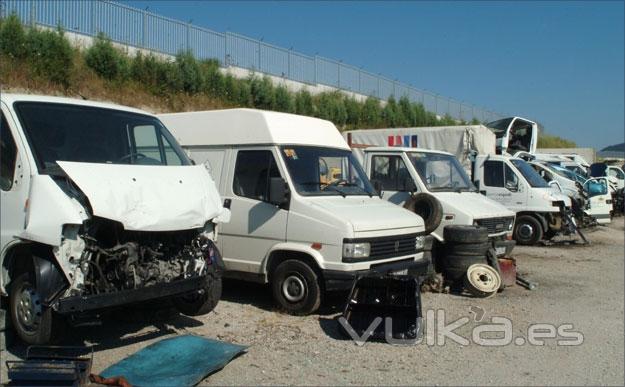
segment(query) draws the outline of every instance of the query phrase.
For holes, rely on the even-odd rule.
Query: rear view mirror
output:
[[[548,183],[550,187],[557,188],[559,192],[563,192],[563,190],[561,186],[558,181],[553,180]]]
[[[288,191],[286,181],[281,177],[270,177],[269,195],[268,202],[279,207],[287,201],[287,197]]]
[[[409,192],[416,192],[417,189],[415,184],[412,178],[410,177],[409,177],[404,180],[404,191]]]
[[[510,182],[506,182],[505,187],[507,189],[512,192],[514,192],[518,191],[518,183],[512,182],[508,181]]]

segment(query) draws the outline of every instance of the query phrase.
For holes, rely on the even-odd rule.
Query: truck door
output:
[[[225,201],[230,200],[231,222],[222,225],[220,235],[224,260],[228,270],[241,271],[260,274],[261,264],[266,254],[273,245],[286,240],[288,211],[268,202],[269,196],[269,182],[272,177],[284,177],[279,168],[273,150],[269,149],[254,149],[233,151],[234,161],[234,170],[230,169],[230,183],[225,188],[223,197]]]
[[[523,181],[511,167],[502,160],[486,160],[483,164],[483,178],[480,182],[480,190],[485,192],[486,196],[495,201],[514,211],[520,211],[526,200],[527,190]]]
[[[21,145],[19,139],[11,129],[9,122],[15,127],[10,115],[3,109],[1,113],[0,122],[0,157],[1,161],[0,168],[0,210],[2,214],[0,231],[1,239],[1,244],[0,248],[4,250],[8,243],[15,239],[15,236],[19,234],[23,231],[25,224],[25,213],[29,187],[27,183],[27,179],[23,179],[24,176],[29,176],[28,168],[25,164],[26,160],[24,149]]]
[[[398,205],[403,205],[410,196],[410,192],[406,190],[409,186],[416,187],[415,183],[411,184],[412,178],[404,161],[400,155],[395,155],[373,154],[371,157],[369,176],[371,176],[370,180],[375,184],[376,182],[382,186],[383,199]]]

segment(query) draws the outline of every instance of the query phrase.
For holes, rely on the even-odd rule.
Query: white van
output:
[[[169,114],[159,116],[197,163],[208,162],[226,206],[231,209],[232,219],[221,231],[219,244],[229,276],[271,284],[275,299],[284,310],[296,314],[313,313],[319,306],[322,292],[349,288],[356,276],[377,272],[407,272],[408,268],[427,267],[422,251],[425,238],[424,221],[414,213],[380,199],[337,128],[329,121],[290,114],[248,109],[227,110]]]
[[[54,97],[1,94],[1,167],[0,180],[1,196],[0,293],[9,297],[10,316],[18,336],[27,343],[40,344],[52,341],[69,316],[81,320],[99,310],[157,299],[174,299],[179,311],[189,315],[201,315],[212,310],[220,299],[222,262],[214,241],[217,235],[217,223],[228,218],[229,211],[224,210],[212,178],[204,166],[194,166],[167,130],[156,117],[139,110],[108,104]]]

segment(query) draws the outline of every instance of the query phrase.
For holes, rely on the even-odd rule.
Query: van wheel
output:
[[[54,338],[58,338],[59,330],[62,323],[59,317],[55,315],[51,308],[42,305],[41,301],[37,293],[35,283],[30,273],[23,273],[11,282],[9,303],[11,319],[17,334],[25,343],[33,345],[40,345],[47,344],[54,341]],[[53,338],[53,334],[58,335]]]
[[[521,245],[534,245],[543,238],[543,230],[542,226],[538,220],[531,216],[527,215],[522,215],[517,218],[515,223],[514,232],[514,239]]]
[[[282,309],[290,314],[297,315],[306,315],[314,312],[319,308],[321,301],[321,289],[318,276],[312,268],[304,262],[297,260],[286,260],[278,265],[275,269],[272,275],[272,289],[274,298]]]
[[[217,306],[222,294],[222,278],[220,277],[216,278],[208,274],[203,288],[196,292],[176,298],[175,305],[176,309],[183,314],[189,316],[199,316],[207,314],[213,310]]]

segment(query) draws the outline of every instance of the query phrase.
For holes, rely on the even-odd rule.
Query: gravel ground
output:
[[[624,344],[624,218],[617,218],[609,226],[586,232],[592,242],[590,246],[559,244],[537,247],[518,247],[513,251],[520,272],[539,285],[533,292],[515,285],[490,299],[479,299],[446,294],[423,293],[423,310],[443,310],[447,323],[466,316],[470,321],[454,332],[471,340],[474,327],[490,322],[494,315],[511,319],[514,343],[499,347],[481,346],[471,341],[465,346],[447,339],[444,345],[430,345],[424,342],[413,346],[395,346],[383,343],[366,343],[363,347],[342,338],[337,329],[337,306],[328,305],[320,315],[297,317],[280,314],[273,309],[269,291],[266,287],[233,281],[226,281],[222,300],[214,312],[200,318],[189,318],[169,311],[154,313],[139,311],[105,319],[103,326],[75,328],[71,344],[94,344],[96,349],[93,371],[99,372],[111,364],[158,340],[178,334],[192,333],[250,346],[247,353],[235,359],[222,370],[206,378],[200,385],[304,384],[309,385],[377,384],[500,385],[540,385],[599,384],[624,385]],[[574,325],[569,330],[583,334],[583,344],[576,346],[558,346],[559,339],[545,339],[543,346],[513,344],[521,339],[527,343],[529,325],[537,323],[559,325],[567,323]],[[17,345],[2,353],[1,380],[6,380],[5,359],[23,355],[24,348]],[[337,297],[333,304],[340,304],[341,298]]]

